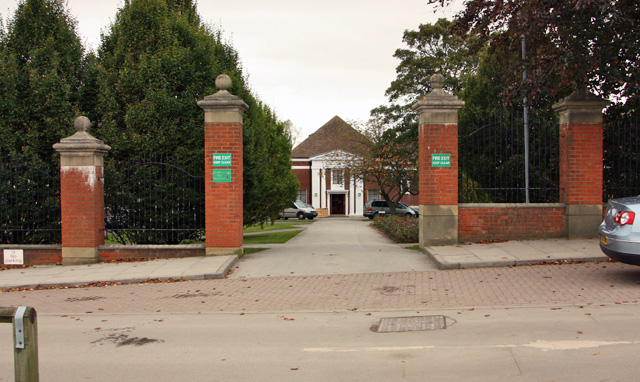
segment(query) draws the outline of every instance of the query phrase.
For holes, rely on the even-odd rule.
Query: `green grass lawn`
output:
[[[307,225],[316,221],[314,220],[300,220],[293,219],[285,221],[277,221],[273,226],[269,223],[265,224],[263,229],[258,225],[247,227],[244,228],[244,233],[263,232],[275,230],[298,228],[302,225]]]
[[[243,232],[245,233],[266,232],[264,234],[245,236],[243,241],[248,244],[277,244],[284,243],[294,237],[301,232],[300,230],[287,232],[278,233],[269,231],[300,228],[301,225],[307,225],[316,221],[314,220],[300,220],[292,219],[288,221],[278,221],[273,225],[269,224],[265,224],[263,229],[258,225],[244,228]],[[114,234],[110,234],[105,237],[105,244],[119,244],[119,242],[115,240]],[[201,239],[197,239],[193,240],[185,240],[180,244],[203,244],[206,242]]]
[[[285,243],[289,240],[297,235],[303,231],[299,230],[298,231],[274,232],[256,235],[250,235],[244,236],[244,244],[278,244]]]
[[[269,248],[244,248],[243,251],[243,256],[251,254],[256,253],[267,250]]]

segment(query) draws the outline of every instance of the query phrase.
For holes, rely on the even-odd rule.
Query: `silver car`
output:
[[[609,201],[604,220],[599,228],[600,244],[601,250],[609,257],[620,262],[635,265],[640,265],[640,215],[638,222],[635,222],[636,215],[640,214],[640,197],[629,197],[627,198],[613,199]]]

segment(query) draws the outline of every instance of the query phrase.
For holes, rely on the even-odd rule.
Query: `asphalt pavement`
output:
[[[538,381],[636,381],[640,336],[636,329],[640,305],[606,306],[505,309],[441,309],[427,313],[447,316],[447,329],[390,333],[375,333],[369,328],[383,318],[415,315],[417,311],[399,311],[371,312],[355,311],[320,313],[303,312],[228,314],[223,313],[175,314],[164,312],[145,314],[109,314],[99,311],[88,314],[40,315],[38,324],[40,376],[43,381],[213,381],[349,381],[485,381],[489,382]],[[13,381],[13,349],[8,345],[0,347],[0,381]],[[6,332],[0,338],[11,342],[10,325],[4,325]],[[203,305],[197,298],[194,305]]]
[[[483,244],[464,244],[426,248],[425,252],[409,249],[404,245],[395,244],[380,234],[362,218],[326,218],[306,226],[303,232],[285,244],[246,245],[246,247],[262,247],[268,250],[244,256],[239,262],[237,256],[199,257],[124,263],[103,263],[75,266],[38,266],[29,268],[5,270],[0,272],[0,289],[83,285],[104,282],[131,283],[158,279],[163,280],[174,279],[199,280],[224,278],[231,270],[230,278],[238,278],[346,274],[361,274],[391,272],[414,272],[444,269],[499,267],[550,262],[603,261],[607,259],[599,248],[597,239],[568,240],[564,239],[517,241]]]

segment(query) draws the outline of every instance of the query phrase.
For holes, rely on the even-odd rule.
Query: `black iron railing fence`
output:
[[[168,156],[156,156],[139,158],[122,162],[112,158],[105,162],[105,226],[108,242],[115,242],[125,244],[179,244],[203,238],[205,229],[204,218],[205,213],[204,196],[204,173],[203,164],[186,164]]]
[[[521,113],[504,111],[497,112],[467,111],[460,116],[459,131],[459,203],[524,203],[526,199],[524,129],[524,122]],[[559,201],[559,170],[558,117],[550,112],[545,113],[532,111],[530,115],[529,132],[530,156],[529,185],[531,203],[552,203]]]
[[[61,244],[60,167],[23,161],[20,157],[1,156],[0,161],[0,244]]]
[[[631,115],[625,115],[605,116],[603,128],[603,202],[615,198],[640,195],[640,135],[639,114]]]

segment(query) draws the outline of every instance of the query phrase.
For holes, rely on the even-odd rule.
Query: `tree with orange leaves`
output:
[[[361,134],[357,137],[351,137],[351,139],[358,139],[357,152],[346,154],[342,152],[335,155],[331,162],[331,167],[342,169],[352,176],[365,182],[372,182],[379,187],[381,197],[386,201],[389,206],[391,214],[394,215],[396,203],[406,194],[417,195],[418,191],[418,156],[417,141],[404,139],[398,131],[387,127],[375,120],[370,120],[365,123],[351,123]]]

